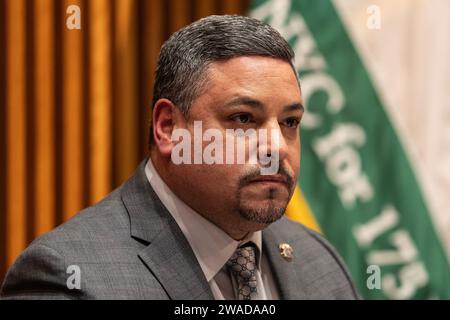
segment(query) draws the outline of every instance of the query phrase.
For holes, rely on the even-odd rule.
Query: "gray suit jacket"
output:
[[[196,258],[181,230],[148,183],[144,170],[145,164],[144,160],[131,178],[99,203],[80,212],[73,218],[49,233],[35,240],[16,261],[7,274],[0,293],[0,298],[17,299],[213,299],[213,295]],[[285,218],[263,229],[263,249],[269,260],[282,299],[356,299],[357,295],[344,265],[333,248],[318,234]],[[294,250],[294,259],[290,263],[281,257],[278,247],[280,243],[289,243]],[[80,276],[80,289],[67,287],[67,283],[76,284],[73,276]]]

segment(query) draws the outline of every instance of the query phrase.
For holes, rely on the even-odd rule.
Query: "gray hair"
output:
[[[209,64],[216,61],[221,61],[242,56],[266,56],[289,62],[297,78],[297,74],[293,65],[294,52],[284,38],[273,28],[269,25],[253,18],[235,15],[213,15],[198,20],[174,33],[163,45],[160,52],[156,69],[156,75],[153,93],[153,106],[160,98],[166,98],[173,102],[181,111],[187,119],[191,104],[200,94],[206,83],[206,70]],[[149,141],[151,146],[153,139],[152,128],[150,128],[150,137]]]

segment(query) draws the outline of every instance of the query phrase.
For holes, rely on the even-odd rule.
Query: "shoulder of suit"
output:
[[[58,250],[62,247],[68,246],[73,241],[84,241],[97,240],[102,238],[106,240],[109,237],[120,237],[121,233],[128,238],[129,236],[129,219],[125,208],[121,200],[121,187],[119,187],[97,203],[78,212],[74,216],[51,231],[35,239],[29,246],[41,245]]]

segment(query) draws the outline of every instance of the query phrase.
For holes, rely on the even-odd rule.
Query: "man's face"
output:
[[[178,123],[177,127],[187,128],[194,139],[194,121],[201,121],[203,133],[208,129],[218,129],[224,138],[223,143],[223,158],[225,163],[227,142],[225,137],[236,136],[232,132],[237,129],[247,130],[254,129],[258,132],[266,133],[267,141],[258,140],[256,144],[258,151],[272,156],[278,153],[277,171],[267,175],[261,175],[261,164],[249,163],[249,143],[247,139],[245,163],[237,164],[236,160],[231,164],[186,164],[176,165],[172,162],[170,169],[178,196],[195,210],[218,225],[228,225],[244,232],[259,230],[282,216],[294,190],[300,167],[300,148],[299,125],[303,112],[301,101],[301,94],[295,74],[288,63],[280,60],[264,57],[240,57],[221,62],[213,62],[207,70],[208,79],[203,92],[192,104],[188,119],[183,123]],[[212,141],[202,141],[204,150]],[[234,142],[233,147],[237,151],[237,139],[229,139]],[[278,133],[278,141],[274,141],[273,132]]]

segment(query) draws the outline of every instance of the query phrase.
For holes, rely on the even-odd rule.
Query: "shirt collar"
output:
[[[262,235],[261,231],[251,233],[244,239],[240,241],[236,241],[221,229],[195,211],[191,208],[175,195],[162,179],[154,167],[150,157],[145,167],[145,171],[148,181],[163,204],[175,220],[189,243],[197,259],[208,282],[218,273],[239,246],[249,241],[253,242],[256,246],[257,250],[257,255],[258,269],[260,266],[260,259],[262,252]]]

